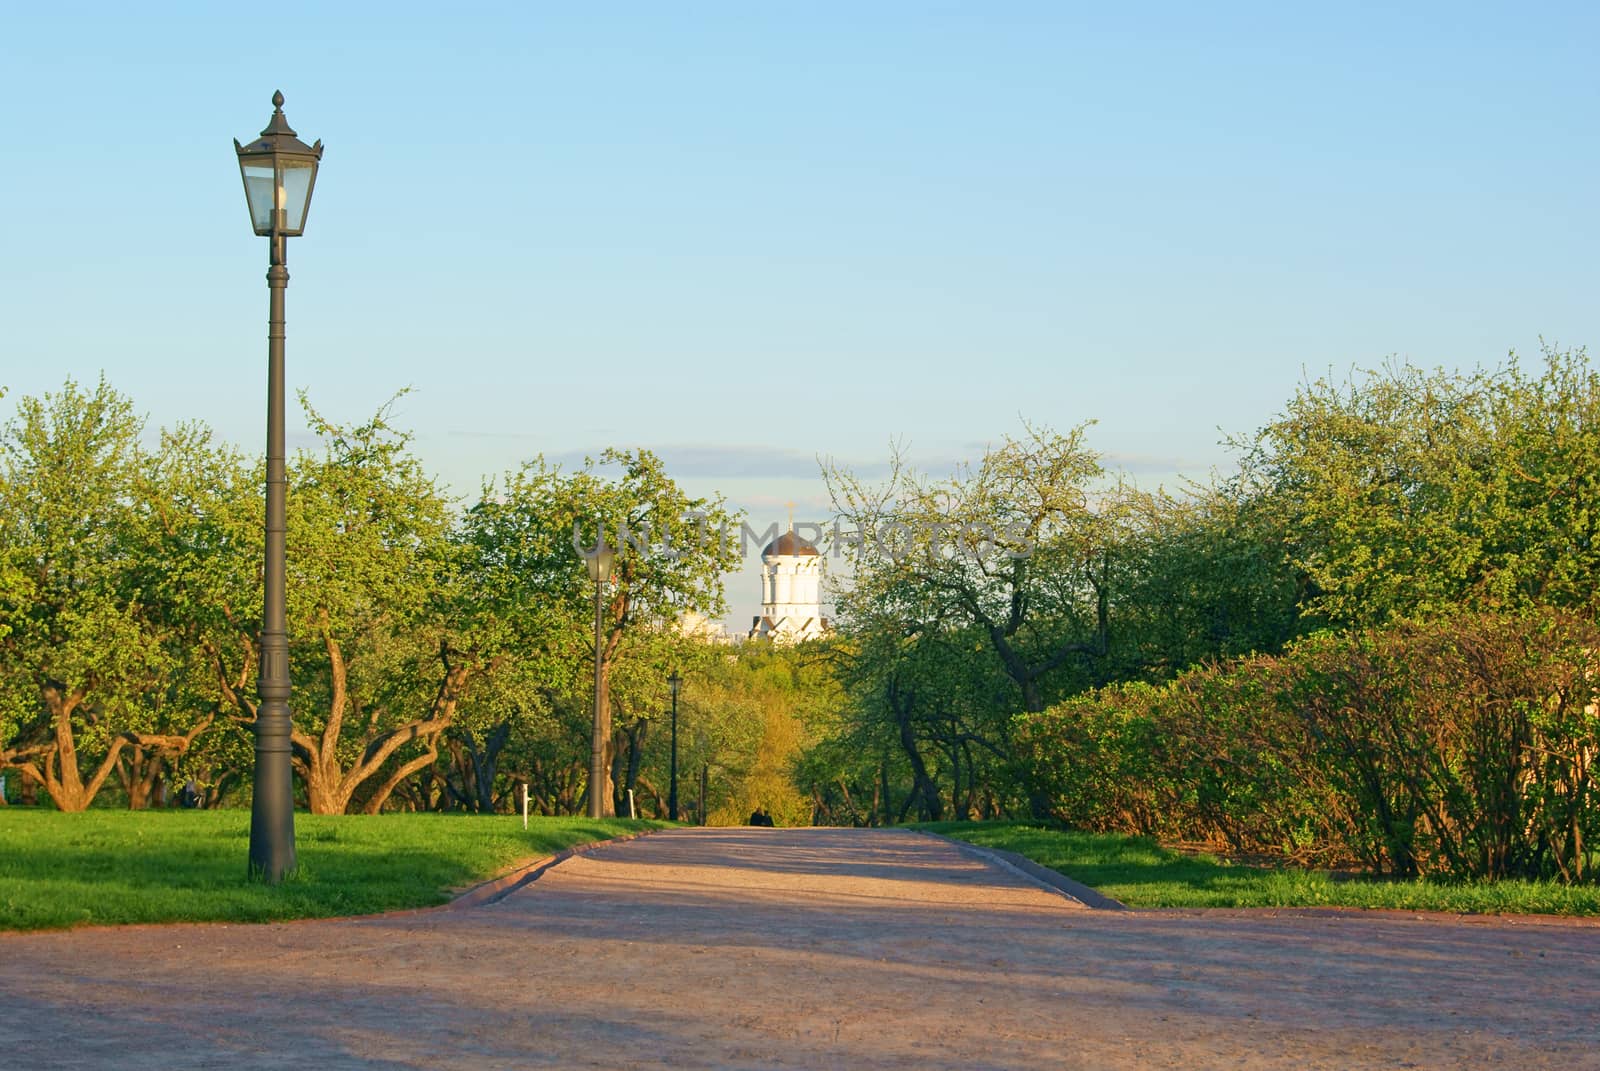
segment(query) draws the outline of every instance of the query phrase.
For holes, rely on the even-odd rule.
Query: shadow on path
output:
[[[690,830],[665,832],[569,860],[500,902],[470,910],[280,925],[143,927],[0,937],[0,1047],[18,1067],[119,1067],[136,1071],[223,1066],[344,1068],[707,1067],[1069,1068],[1490,1066],[1600,1068],[1600,928],[1524,927],[1349,916],[1320,918],[1087,911],[936,840],[894,830]]]

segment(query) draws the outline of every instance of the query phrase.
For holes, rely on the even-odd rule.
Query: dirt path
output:
[[[1091,911],[930,838],[903,832],[831,830],[679,830],[574,857],[497,904],[465,910],[279,925],[135,927],[0,937],[0,1065],[25,1069],[348,1068],[893,1068],[1406,1067],[1600,1068],[1600,926],[1521,922],[1416,920],[1405,916]]]

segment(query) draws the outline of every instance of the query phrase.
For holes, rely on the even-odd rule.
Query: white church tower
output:
[[[822,615],[821,588],[823,559],[816,547],[796,535],[791,524],[790,530],[768,544],[762,553],[762,615],[754,618],[748,639],[768,639],[777,644],[791,644],[821,637],[828,631],[829,623]]]

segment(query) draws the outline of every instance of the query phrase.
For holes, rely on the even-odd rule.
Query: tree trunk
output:
[[[438,737],[431,737],[426,740],[427,750],[423,755],[416,757],[400,766],[379,787],[364,805],[364,813],[375,815],[379,813],[383,805],[400,784],[417,772],[430,766],[436,761],[438,754],[436,741]]]
[[[943,803],[938,787],[930,777],[916,739],[912,717],[916,693],[902,689],[897,681],[891,680],[888,685],[886,698],[897,723],[900,743],[912,769],[914,784],[912,795],[924,820],[940,821],[943,813]]]
[[[359,786],[380,774],[388,760],[406,743],[422,740],[430,751],[434,750],[433,738],[450,727],[474,664],[452,661],[453,651],[443,643],[438,654],[443,668],[439,687],[427,715],[385,732],[367,736],[362,756],[346,769],[339,758],[339,745],[349,701],[346,680],[346,665],[338,643],[325,627],[322,635],[329,658],[332,688],[327,722],[319,739],[297,729],[290,735],[296,763],[306,789],[308,808],[315,814],[345,814]],[[402,766],[411,773],[430,765],[437,751],[425,762],[411,759]],[[385,799],[394,786],[379,786]]]
[[[80,688],[69,693],[63,683],[49,680],[41,689],[53,726],[54,742],[42,756],[42,765],[30,762],[19,767],[25,781],[31,779],[44,787],[59,811],[80,812],[87,808],[115,768],[125,740],[119,736],[112,739],[106,755],[86,784],[81,778],[73,717],[86,698],[86,689]]]
[[[343,814],[348,804],[349,794],[340,792],[338,782],[320,771],[316,773],[311,772],[313,768],[308,765],[301,780],[305,787],[307,808],[312,814],[325,815]]]
[[[878,770],[879,775],[878,782],[874,789],[874,795],[872,809],[872,825],[891,825],[889,817],[892,811],[892,797],[888,767],[887,752],[880,762]]]
[[[962,773],[963,769],[961,744],[957,743],[950,750],[952,765],[952,803],[955,821],[968,821],[970,816],[970,798],[962,791]],[[974,777],[969,767],[967,771],[969,784]]]
[[[666,797],[661,790],[642,774],[637,777],[635,784],[635,798],[637,802],[642,797],[648,795],[652,803],[651,811],[656,819],[663,819],[667,817],[668,810]]]
[[[201,783],[207,786],[207,790],[202,794],[202,808],[207,809],[223,809],[226,803],[227,794],[243,781],[242,771],[230,769],[222,772],[213,779],[209,773],[201,779]]]
[[[22,746],[0,749],[0,775],[5,775],[8,770],[15,771],[16,775],[14,779],[18,785],[17,792],[19,805],[35,806],[37,799],[37,785],[23,769],[25,761],[44,756],[48,756],[54,745],[35,744],[30,746]],[[4,798],[8,792],[0,792],[0,805],[9,805],[9,801]]]
[[[603,747],[601,767],[606,771],[606,783],[598,788],[602,802],[602,817],[613,817],[619,813],[616,803],[618,751],[614,737],[609,687],[609,658],[603,655],[599,675],[597,709],[597,724],[594,730]]]
[[[627,817],[638,817],[635,806],[630,809],[627,792],[635,789],[635,797],[642,760],[643,745],[648,733],[649,720],[641,718],[629,725],[619,734],[626,743],[625,756],[619,748],[618,760],[614,765],[613,779],[617,782],[615,801],[617,814],[626,813]],[[622,775],[619,780],[616,775],[619,771]]]
[[[164,762],[160,751],[147,755],[144,747],[135,742],[119,764],[117,772],[127,795],[129,810],[141,810],[148,809],[163,770]]]
[[[493,813],[495,809],[494,786],[497,776],[498,760],[510,736],[511,723],[508,718],[492,728],[481,744],[471,729],[452,728],[450,735],[464,747],[467,767],[463,772],[464,789],[474,810],[478,813]]]
[[[606,623],[603,647],[596,655],[599,659],[598,678],[598,723],[595,727],[596,734],[602,745],[601,767],[606,773],[606,784],[599,787],[603,817],[614,817],[618,812],[619,791],[617,781],[617,743],[613,729],[613,715],[610,696],[610,671],[612,662],[623,636],[622,623],[626,618],[628,603],[625,584],[619,583],[605,613]]]
[[[209,728],[215,718],[213,714],[205,717],[184,734],[124,733],[124,737],[132,747],[131,756],[118,768],[128,792],[130,809],[145,809],[167,763],[187,752],[197,738]]]
[[[613,741],[609,747],[609,760],[606,764],[608,793],[607,799],[606,816],[633,817],[629,812],[627,798],[621,794],[626,779],[622,774],[622,766],[624,762],[624,750]]]

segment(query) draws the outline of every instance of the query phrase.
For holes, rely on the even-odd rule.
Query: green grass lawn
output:
[[[1046,828],[1026,822],[960,823],[924,823],[916,827],[980,845],[1013,851],[1074,879],[1132,907],[1323,907],[1382,908],[1467,913],[1542,913],[1572,915],[1600,915],[1600,886],[1563,886],[1551,883],[1516,881],[1468,884],[1421,881],[1337,880],[1327,872],[1288,867],[1271,868],[1232,864],[1209,855],[1189,855],[1165,849],[1149,838],[1094,834]]]
[[[246,811],[92,811],[76,814],[11,807],[0,809],[0,930],[33,930],[92,924],[209,921],[247,922],[360,914],[441,904],[456,890],[504,871],[515,863],[585,842],[667,824],[648,821],[533,818],[525,833],[520,817],[416,814],[365,816],[295,816],[299,872],[275,888],[246,879],[250,814]]]

